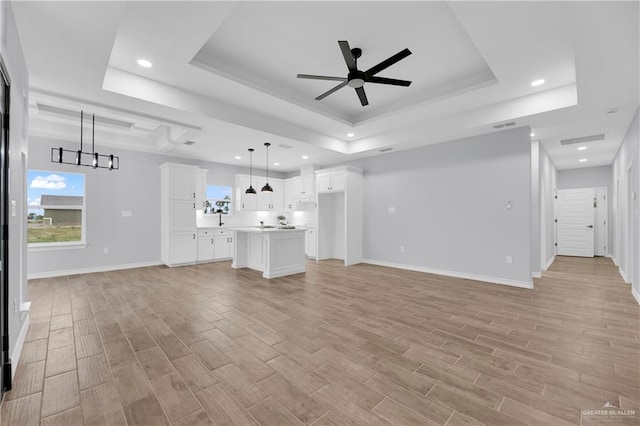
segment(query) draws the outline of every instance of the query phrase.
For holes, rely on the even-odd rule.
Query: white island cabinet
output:
[[[306,272],[305,241],[305,229],[288,229],[248,227],[245,228],[229,228],[233,232],[234,250],[232,268],[236,269],[243,268],[249,268],[263,272],[263,277],[268,279]]]

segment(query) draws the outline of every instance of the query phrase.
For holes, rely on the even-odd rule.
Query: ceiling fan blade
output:
[[[315,98],[315,100],[321,100],[338,90],[346,86],[347,84],[347,80],[343,81],[343,82],[331,89]]]
[[[341,50],[347,66],[350,71],[354,71],[357,67],[356,62],[348,42],[346,41],[338,41]]]
[[[324,76],[314,75],[301,74],[297,74],[297,78],[308,79],[324,80],[337,81],[346,81],[347,79],[343,77]]]
[[[369,69],[369,70],[365,71],[365,76],[370,77],[385,69],[403,59],[408,56],[412,53],[407,47],[405,49],[392,56]]]
[[[369,83],[374,83],[391,85],[402,86],[406,87],[410,85],[411,81],[395,79],[380,77],[373,76],[368,78],[365,81]]]
[[[368,100],[363,87],[358,87],[360,88],[355,88],[355,90],[359,98],[362,105],[363,106],[369,105],[368,104]]]

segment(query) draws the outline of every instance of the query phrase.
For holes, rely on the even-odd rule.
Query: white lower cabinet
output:
[[[306,230],[305,241],[305,252],[308,257],[312,258],[316,258],[317,231],[316,228],[309,228]]]
[[[203,262],[210,261],[214,260],[214,239],[213,230],[209,229],[198,229],[198,253],[197,258],[198,262]]]
[[[220,229],[215,231],[215,242],[214,259],[217,260],[228,259],[232,258],[233,254],[233,234],[228,230]]]
[[[202,262],[231,259],[233,255],[233,237],[231,232],[225,229],[211,228],[202,228],[198,230],[198,252],[197,254],[198,262]]]
[[[195,232],[175,232],[170,234],[170,258],[173,264],[179,264],[192,262],[197,258],[198,248],[198,243]]]

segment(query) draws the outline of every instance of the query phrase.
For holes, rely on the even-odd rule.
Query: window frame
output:
[[[229,211],[225,213],[221,213],[226,216],[232,216],[233,214],[235,201],[233,195],[233,186],[228,185],[210,184],[207,183],[205,186],[205,203],[209,202],[210,200],[215,201],[229,201]],[[229,200],[223,199],[214,199],[207,196],[207,187],[218,187],[229,188]],[[205,215],[214,215],[219,213],[211,212],[209,213],[205,213]]]
[[[81,210],[81,240],[77,241],[46,242],[36,243],[31,243],[27,242],[27,250],[30,252],[35,251],[56,250],[79,249],[87,248],[86,231],[87,226],[86,219],[86,181],[87,175],[84,173],[60,171],[40,169],[28,169],[27,171],[27,176],[32,172],[42,173],[44,175],[58,174],[67,175],[77,175],[82,176],[82,199],[83,201],[81,206],[75,205],[68,206],[62,205],[48,205],[44,204],[30,205],[27,200],[26,212],[28,217],[29,210],[50,208],[72,210]],[[26,199],[28,199],[28,189],[31,182],[27,178],[27,195]],[[28,219],[27,221],[27,240],[28,242]]]

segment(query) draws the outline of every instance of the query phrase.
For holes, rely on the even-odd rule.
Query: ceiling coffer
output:
[[[597,141],[604,140],[605,136],[605,134],[597,134],[595,135],[587,136],[569,139],[560,140],[561,145],[566,145],[583,143]]]

